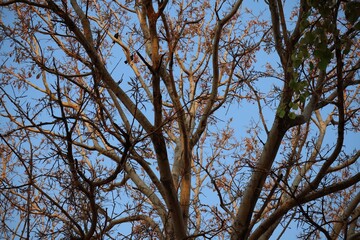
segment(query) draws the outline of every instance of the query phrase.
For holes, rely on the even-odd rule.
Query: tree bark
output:
[[[250,180],[243,195],[241,203],[232,226],[231,240],[243,239],[247,239],[248,236],[251,229],[249,229],[250,223],[251,218],[258,199],[266,179],[270,172],[270,170],[275,158],[282,140],[286,131],[282,119],[277,117],[270,131],[262,153],[254,169]]]

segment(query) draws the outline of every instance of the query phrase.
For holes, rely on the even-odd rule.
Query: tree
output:
[[[263,3],[255,1],[152,1],[148,0],[112,1],[53,1],[3,0],[1,4],[1,108],[0,146],[2,163],[0,188],[1,230],[2,238],[101,239],[133,238],[178,239],[212,238],[229,239],[268,239],[272,236],[282,236],[289,226],[297,224],[303,228],[298,236],[307,239],[354,239],[359,236],[360,193],[359,150],[348,142],[359,130],[359,3],[355,1],[290,1],[270,0]],[[258,113],[245,131],[238,123],[256,108]],[[257,63],[258,58],[267,58],[266,67]],[[265,6],[265,12],[255,11],[261,6]]]

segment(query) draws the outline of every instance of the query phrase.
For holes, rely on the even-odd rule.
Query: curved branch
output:
[[[206,128],[208,119],[211,113],[217,97],[218,91],[218,87],[221,80],[219,77],[220,76],[219,69],[219,44],[221,36],[222,31],[224,26],[237,12],[241,5],[243,1],[242,0],[238,0],[234,5],[229,13],[222,19],[217,21],[217,25],[215,27],[215,33],[212,48],[212,62],[213,78],[211,92],[209,98],[205,107],[204,112],[199,122],[198,127],[192,136],[190,142],[190,146],[194,146]]]
[[[301,194],[295,196],[295,198],[290,199],[277,209],[263,221],[249,237],[249,240],[255,240],[259,238],[273,223],[275,221],[283,216],[291,209],[299,204],[303,204],[333,193],[343,190],[360,182],[360,173],[357,174],[350,178],[339,183],[334,183],[336,184],[331,185],[310,193],[305,196],[301,196]]]
[[[102,79],[105,83],[114,93],[125,106],[129,111],[142,126],[147,133],[152,133],[154,129],[152,125],[147,118],[137,107],[132,101],[122,88],[120,88],[116,81],[111,76],[101,58],[98,54],[94,46],[80,30],[72,20],[68,14],[62,10],[51,0],[49,0],[48,3],[51,10],[61,18],[62,18],[67,26],[75,35],[86,51],[88,55],[91,59],[94,67],[98,70],[98,72]]]

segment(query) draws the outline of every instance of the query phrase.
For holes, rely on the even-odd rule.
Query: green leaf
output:
[[[316,58],[320,58],[321,54],[321,51],[316,49],[315,51],[314,49],[314,55]]]
[[[327,66],[328,66],[329,62],[322,60],[318,63],[318,68],[321,70],[326,70]]]
[[[313,7],[317,6],[317,1],[315,0],[307,0],[308,5]]]
[[[278,115],[280,118],[284,118],[286,112],[285,111],[283,108],[280,108],[278,111]]]
[[[301,103],[305,103],[306,99],[306,96],[302,94],[302,95],[299,96],[299,99]]]
[[[298,68],[302,63],[303,62],[299,59],[297,59],[292,63],[294,64],[294,68]]]
[[[296,118],[296,114],[294,112],[290,112],[288,115],[290,119],[295,119]]]
[[[310,24],[310,22],[306,19],[305,19],[301,21],[300,24],[300,31],[304,31]]]
[[[299,106],[298,103],[294,103],[292,101],[289,105],[293,110],[297,110]]]
[[[330,62],[333,56],[333,54],[330,50],[326,48],[320,47],[320,48],[314,51],[314,55],[320,60],[318,66],[320,70],[325,70],[328,65]]]
[[[315,41],[316,35],[312,32],[307,32],[304,37],[304,44],[313,44]]]
[[[295,81],[294,79],[290,81],[289,85],[291,89],[296,90],[297,86],[297,84],[298,84],[296,80]]]
[[[305,103],[306,100],[310,95],[309,91],[304,91],[299,97],[299,99],[301,103]]]
[[[313,62],[310,62],[309,64],[310,70],[311,72],[314,68],[314,66]]]
[[[302,81],[300,82],[301,90],[302,90],[306,87],[308,86],[308,82],[306,81]]]

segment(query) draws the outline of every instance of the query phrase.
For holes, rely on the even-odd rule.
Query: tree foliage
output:
[[[354,142],[359,130],[359,69],[360,65],[359,36],[359,2],[342,0],[330,1],[299,0],[238,1],[90,0],[2,0],[0,26],[1,37],[0,102],[0,153],[1,161],[0,198],[0,238],[41,239],[189,239],[202,238],[237,239],[268,239],[272,236],[281,238],[289,226],[302,226],[298,237],[308,239],[356,239],[359,235],[360,194],[359,151]]]

